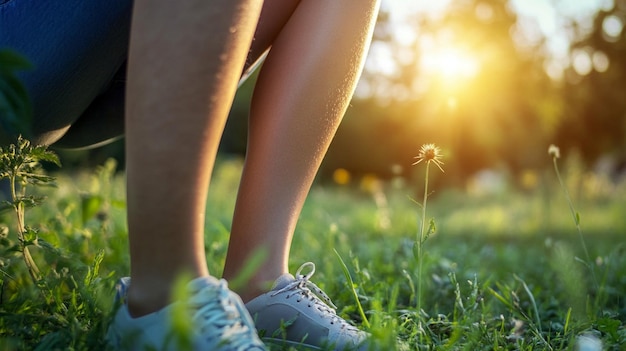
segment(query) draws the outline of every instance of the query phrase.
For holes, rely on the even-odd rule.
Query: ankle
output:
[[[240,266],[231,264],[229,265],[227,260],[223,273],[223,278],[227,280],[231,289],[238,294],[244,303],[246,303],[255,298],[273,289],[273,287],[277,279],[283,274],[288,273],[286,265],[279,264],[268,262],[258,267],[254,273],[244,283],[243,281],[233,285],[229,283],[236,281],[241,275],[244,268]]]
[[[246,303],[261,295],[266,293],[271,290],[278,276],[269,278],[265,279],[266,278],[260,279],[262,278],[251,279],[243,288],[238,289],[237,293],[241,298],[244,303]]]
[[[165,307],[171,303],[170,298],[169,290],[157,289],[152,290],[150,289],[142,289],[141,287],[131,286],[128,291],[127,298],[127,305],[130,316],[134,318],[138,318],[157,311]]]
[[[237,292],[237,293],[245,304],[257,297],[265,293],[270,290],[252,289],[251,290],[248,286],[245,291],[239,292]]]

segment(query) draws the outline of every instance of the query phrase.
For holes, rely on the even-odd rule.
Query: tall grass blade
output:
[[[333,249],[341,265],[344,274],[348,282],[355,301],[357,305],[357,308],[361,317],[366,328],[370,328],[370,324],[365,314],[356,291],[354,283],[347,267],[344,261],[336,249]]]

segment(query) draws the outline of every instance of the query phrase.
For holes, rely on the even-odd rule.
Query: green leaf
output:
[[[26,183],[36,185],[46,185],[55,186],[54,182],[55,178],[53,177],[42,174],[32,173],[22,173],[21,176],[24,180]]]
[[[94,283],[97,279],[99,275],[99,272],[100,266],[104,258],[104,250],[100,250],[95,256],[92,264],[89,268],[84,280],[84,285],[88,286]]]
[[[101,208],[103,201],[102,196],[87,194],[81,197],[82,222],[84,223],[95,216]]]
[[[21,203],[22,204],[26,207],[35,207],[41,204],[45,199],[45,197],[27,196],[23,196],[25,197],[17,197],[13,203],[14,207]]]
[[[425,242],[430,236],[436,232],[436,226],[434,218],[431,218],[429,222],[429,226],[424,238],[423,242]]]
[[[60,161],[57,155],[53,152],[47,149],[47,147],[42,145],[38,145],[33,147],[30,153],[33,158],[38,161],[44,161],[53,163],[58,166],[61,167]]]
[[[618,320],[609,318],[601,318],[597,320],[597,326],[598,330],[609,335],[614,339],[618,339],[619,337],[618,333],[622,323]]]
[[[38,241],[38,230],[34,229],[27,226],[25,227],[24,238],[24,246],[29,246],[33,245],[38,246],[37,239]]]

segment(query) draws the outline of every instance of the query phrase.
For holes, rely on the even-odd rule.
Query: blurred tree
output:
[[[571,66],[567,72],[563,90],[563,97],[567,106],[565,116],[558,125],[556,140],[564,149],[577,149],[587,163],[593,163],[600,155],[613,153],[615,156],[625,158],[626,151],[626,34],[623,29],[626,24],[626,2],[614,0],[611,9],[598,12],[593,22],[592,30],[583,38],[574,43],[571,50]]]
[[[364,94],[355,100],[332,148],[328,167],[356,168],[361,172],[371,171],[386,174],[394,163],[408,167],[421,144],[433,141],[444,149],[446,168],[462,182],[465,177],[481,169],[505,166],[513,171],[536,166],[545,152],[549,137],[563,109],[557,86],[544,71],[545,51],[538,45],[520,41],[521,36],[517,18],[506,2],[499,0],[467,0],[452,2],[446,12],[434,19],[419,13],[407,15],[403,28],[397,28],[387,15],[381,16],[372,48],[371,62],[363,78]],[[406,26],[413,26],[413,35],[406,34]],[[367,150],[361,156],[357,150]],[[375,51],[387,52],[384,56]]]

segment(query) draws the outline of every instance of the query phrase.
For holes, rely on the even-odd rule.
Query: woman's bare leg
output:
[[[234,215],[230,242],[224,273],[226,279],[236,277],[254,250],[267,249],[269,254],[244,291],[238,291],[245,301],[258,295],[281,274],[287,272],[288,255],[295,226],[304,202],[325,153],[351,98],[362,68],[378,9],[378,0],[302,0],[274,42],[258,79],[253,99],[250,119],[249,146]]]
[[[217,148],[260,13],[262,0],[214,0],[148,1],[136,0],[134,9],[129,62],[126,128],[127,142],[128,220],[130,242],[132,286],[129,291],[128,300],[130,313],[137,316],[157,310],[170,302],[170,288],[182,272],[196,277],[208,274],[203,241],[206,194]]]

